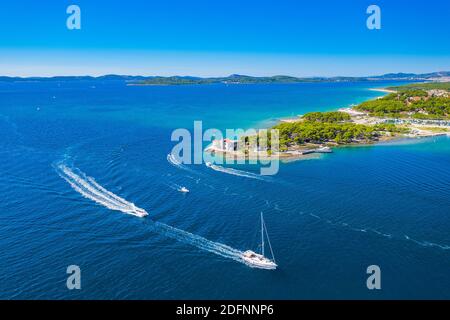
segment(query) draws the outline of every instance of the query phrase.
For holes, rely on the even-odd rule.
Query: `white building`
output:
[[[267,146],[263,146],[257,145],[258,146],[254,146],[253,151],[256,152],[267,152],[268,150]]]
[[[224,151],[237,151],[238,149],[239,140],[226,139],[222,139],[220,140],[213,140],[212,144],[213,148]]]
[[[227,151],[237,151],[238,149],[238,140],[224,139],[224,147],[223,149]]]

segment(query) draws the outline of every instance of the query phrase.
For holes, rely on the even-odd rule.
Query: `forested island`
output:
[[[43,77],[18,77],[0,76],[0,82],[57,82],[80,81],[121,81],[130,86],[175,85],[191,85],[214,84],[245,84],[306,83],[329,82],[348,82],[381,81],[448,81],[450,78],[450,71],[441,71],[421,74],[409,73],[393,73],[371,76],[359,76],[361,77],[347,76],[317,77],[298,77],[285,75],[265,76],[255,76],[236,74],[220,77],[207,77],[185,76],[173,75],[175,76],[160,76],[126,75],[110,74],[99,76],[65,76]]]
[[[404,73],[388,74],[378,76],[358,77],[347,77],[343,76],[331,77],[297,77],[282,75],[259,77],[235,74],[225,77],[207,77],[177,76],[163,77],[159,76],[151,77],[147,77],[144,79],[136,79],[136,81],[130,81],[127,85],[138,86],[163,85],[182,85],[227,84],[273,84],[277,83],[281,84],[285,83],[326,82],[344,82],[367,81],[380,81],[385,80],[408,81],[420,81],[450,77],[450,72],[436,72],[424,74],[409,74]]]

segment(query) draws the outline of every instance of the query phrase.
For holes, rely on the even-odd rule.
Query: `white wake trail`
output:
[[[146,211],[137,207],[132,203],[107,190],[96,182],[94,178],[88,176],[76,169],[72,169],[63,164],[56,165],[57,172],[65,181],[69,183],[72,188],[83,196],[110,209],[141,217],[148,215]],[[152,224],[157,232],[167,237],[183,243],[191,245],[214,254],[240,262],[245,263],[242,257],[243,252],[226,245],[208,240],[202,237],[170,226],[159,222],[153,222]]]
[[[63,164],[59,164],[56,169],[58,173],[64,180],[70,184],[72,188],[86,198],[87,198],[110,209],[139,217],[147,216],[148,214],[145,210],[137,207],[133,204],[105,189],[101,186],[92,178],[80,172],[77,174],[75,171]]]
[[[213,164],[209,164],[208,167],[216,171],[225,173],[237,176],[261,180],[266,180],[263,176],[249,172],[235,169],[231,168],[228,168]]]
[[[243,252],[221,243],[214,242],[200,236],[181,230],[159,222],[155,222],[154,225],[159,232],[163,235],[183,243],[191,245],[214,254],[240,262],[245,263],[242,258]]]
[[[173,166],[178,168],[184,170],[191,172],[193,171],[185,165],[171,153],[167,155],[167,159],[169,163],[173,165]]]

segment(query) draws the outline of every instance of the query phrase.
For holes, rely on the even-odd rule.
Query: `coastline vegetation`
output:
[[[381,136],[386,135],[392,136],[398,133],[406,133],[408,130],[402,127],[391,124],[384,124],[368,125],[352,123],[349,115],[342,112],[315,112],[304,115],[299,121],[284,123],[280,123],[272,128],[279,130],[280,150],[286,150],[293,146],[303,145],[307,143],[318,144],[332,143],[337,144],[362,143],[369,143],[378,140]]]
[[[326,123],[341,122],[350,121],[351,119],[350,115],[346,113],[337,111],[332,111],[334,112],[313,112],[305,114],[302,118],[303,119],[307,121],[316,122],[328,122]]]
[[[441,88],[450,88],[450,83],[431,83],[422,88],[419,83],[412,86],[399,87],[398,91],[389,94],[382,98],[364,102],[352,109],[365,112],[362,113],[346,108],[329,112],[310,112],[298,118],[288,119],[270,128],[278,130],[279,144],[277,150],[273,150],[270,132],[268,137],[254,135],[241,137],[245,156],[254,156],[261,151],[266,151],[270,155],[275,151],[280,151],[282,156],[295,158],[313,152],[326,152],[331,149],[321,148],[325,145],[332,146],[351,144],[368,144],[382,140],[387,140],[403,136],[417,137],[447,134],[450,130],[447,124],[439,122],[435,123],[428,121],[423,122],[419,121],[413,122],[390,121],[399,118],[426,119],[450,119],[450,100],[449,91]]]
[[[408,85],[401,87],[395,87],[398,91],[379,99],[364,102],[355,107],[355,110],[367,112],[372,116],[379,117],[404,118],[425,119],[450,119],[450,83],[426,83],[424,84],[418,84]]]
[[[450,93],[450,82],[431,82],[427,83],[416,83],[399,86],[395,86],[387,88],[387,89],[397,91],[419,90],[442,90],[449,91]]]

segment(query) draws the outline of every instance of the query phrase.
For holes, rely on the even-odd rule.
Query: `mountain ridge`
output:
[[[208,84],[219,83],[234,84],[257,83],[288,83],[311,82],[339,82],[362,81],[385,80],[436,80],[450,78],[450,71],[439,71],[428,73],[419,74],[413,73],[391,73],[375,76],[356,77],[350,76],[318,77],[299,77],[284,75],[280,75],[261,77],[237,74],[232,74],[225,77],[207,77],[185,76],[141,76],[110,74],[99,76],[64,76],[42,77],[22,77],[0,76],[0,82],[48,81],[81,81],[85,80],[124,81],[128,82],[133,85],[160,85],[193,84]]]

